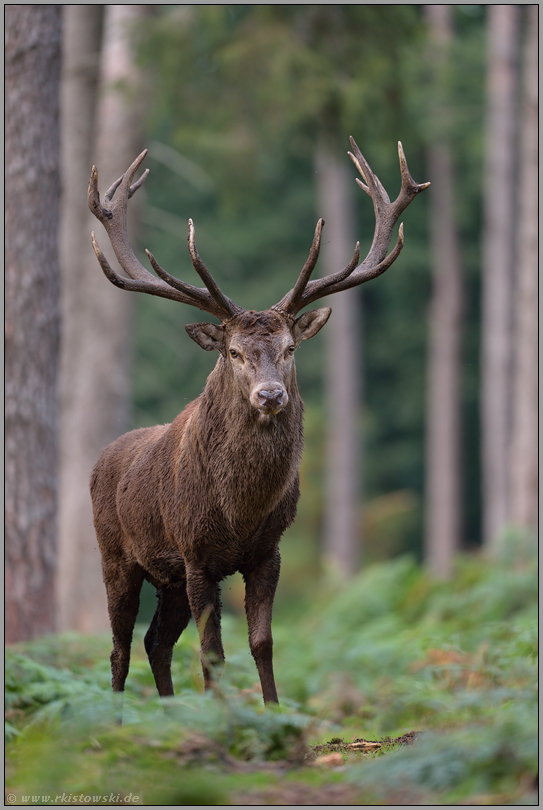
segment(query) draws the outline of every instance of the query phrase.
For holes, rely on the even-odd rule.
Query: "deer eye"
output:
[[[289,355],[293,355],[295,351],[295,347],[296,346],[292,345],[288,347],[287,351]]]
[[[230,355],[234,358],[238,357],[238,352],[234,349],[230,349]]]

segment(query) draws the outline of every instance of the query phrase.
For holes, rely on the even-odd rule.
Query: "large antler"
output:
[[[274,308],[294,315],[307,305],[322,297],[355,287],[385,272],[399,255],[404,243],[403,222],[400,226],[396,245],[387,257],[387,253],[394,226],[400,215],[418,193],[426,189],[431,183],[416,184],[410,175],[401,142],[398,146],[401,174],[401,189],[396,200],[391,203],[387,193],[378,178],[372,171],[352,137],[350,139],[353,152],[348,153],[361,175],[364,182],[356,178],[356,182],[373,200],[376,222],[373,241],[367,257],[359,264],[359,247],[358,242],[351,262],[341,271],[323,278],[310,281],[310,276],[318,257],[323,219],[319,220],[309,257],[294,287]]]
[[[147,153],[145,149],[121,177],[106,192],[103,203],[99,200],[97,168],[93,165],[88,190],[88,202],[90,210],[104,225],[121,268],[128,274],[129,278],[121,276],[112,269],[97,243],[93,231],[92,236],[93,248],[104,273],[111,282],[121,289],[147,293],[191,305],[216,316],[223,322],[243,310],[223,294],[199,256],[195,245],[193,222],[189,219],[188,236],[189,252],[194,266],[207,289],[194,287],[172,276],[160,266],[151,253],[146,250],[147,255],[160,280],[144,268],[135,255],[128,238],[127,227],[127,213],[128,201],[145,181],[149,170],[145,171],[136,183],[131,184],[135,174]]]

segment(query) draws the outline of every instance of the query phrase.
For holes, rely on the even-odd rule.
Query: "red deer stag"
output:
[[[272,607],[280,570],[279,540],[294,519],[299,495],[299,466],[303,443],[303,405],[296,383],[294,354],[301,342],[315,336],[328,320],[331,308],[314,309],[296,317],[305,306],[325,296],[355,287],[383,273],[399,255],[404,241],[402,224],[393,250],[387,255],[394,225],[405,207],[430,183],[416,184],[410,175],[400,143],[401,191],[393,203],[351,138],[353,153],[348,153],[364,180],[357,183],[373,199],[376,221],[373,243],[365,260],[360,264],[358,243],[351,261],[343,270],[321,279],[309,280],[318,258],[323,219],[319,220],[307,260],[294,287],[276,304],[265,312],[246,311],[224,295],[197,253],[192,220],[188,227],[188,246],[193,265],[206,287],[199,289],[168,274],[147,250],[146,254],[159,279],[142,267],[130,245],[126,230],[128,200],[146,179],[148,169],[136,183],[131,183],[146,154],[145,150],[100,201],[96,167],[92,169],[88,195],[90,211],[104,224],[118,262],[129,278],[117,274],[108,263],[92,234],[94,251],[107,278],[119,288],[168,298],[200,309],[216,317],[221,323],[199,323],[186,326],[189,335],[202,349],[219,351],[219,357],[202,394],[179,414],[171,424],[135,430],[124,435],[104,449],[92,473],[91,484],[95,529],[100,547],[114,645],[111,657],[113,691],[123,692],[129,668],[131,642],[144,578],[157,589],[157,608],[145,637],[145,647],[160,696],[172,695],[171,663],[173,648],[192,615],[198,627],[205,687],[210,688],[224,658],[220,624],[221,608],[219,582],[238,570],[243,577],[250,649],[257,666],[265,702],[278,702],[272,663]]]

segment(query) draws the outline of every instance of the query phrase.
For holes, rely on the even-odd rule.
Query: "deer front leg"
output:
[[[280,556],[277,547],[272,555],[247,572],[242,571],[246,584],[245,605],[248,627],[250,649],[257,667],[262,688],[263,698],[265,703],[271,702],[278,703],[278,699],[273,672],[273,643],[271,627],[273,603],[280,572]]]
[[[187,567],[187,593],[191,611],[197,626],[200,640],[202,670],[203,670],[205,689],[208,690],[212,688],[214,682],[222,669],[225,659],[221,635],[221,611],[220,590],[218,584],[201,570]]]

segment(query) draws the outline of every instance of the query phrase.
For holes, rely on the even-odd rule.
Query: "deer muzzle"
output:
[[[269,415],[274,415],[281,411],[288,403],[288,395],[285,388],[281,385],[277,384],[273,385],[265,384],[257,388],[252,392],[251,399],[253,406],[262,413]]]

